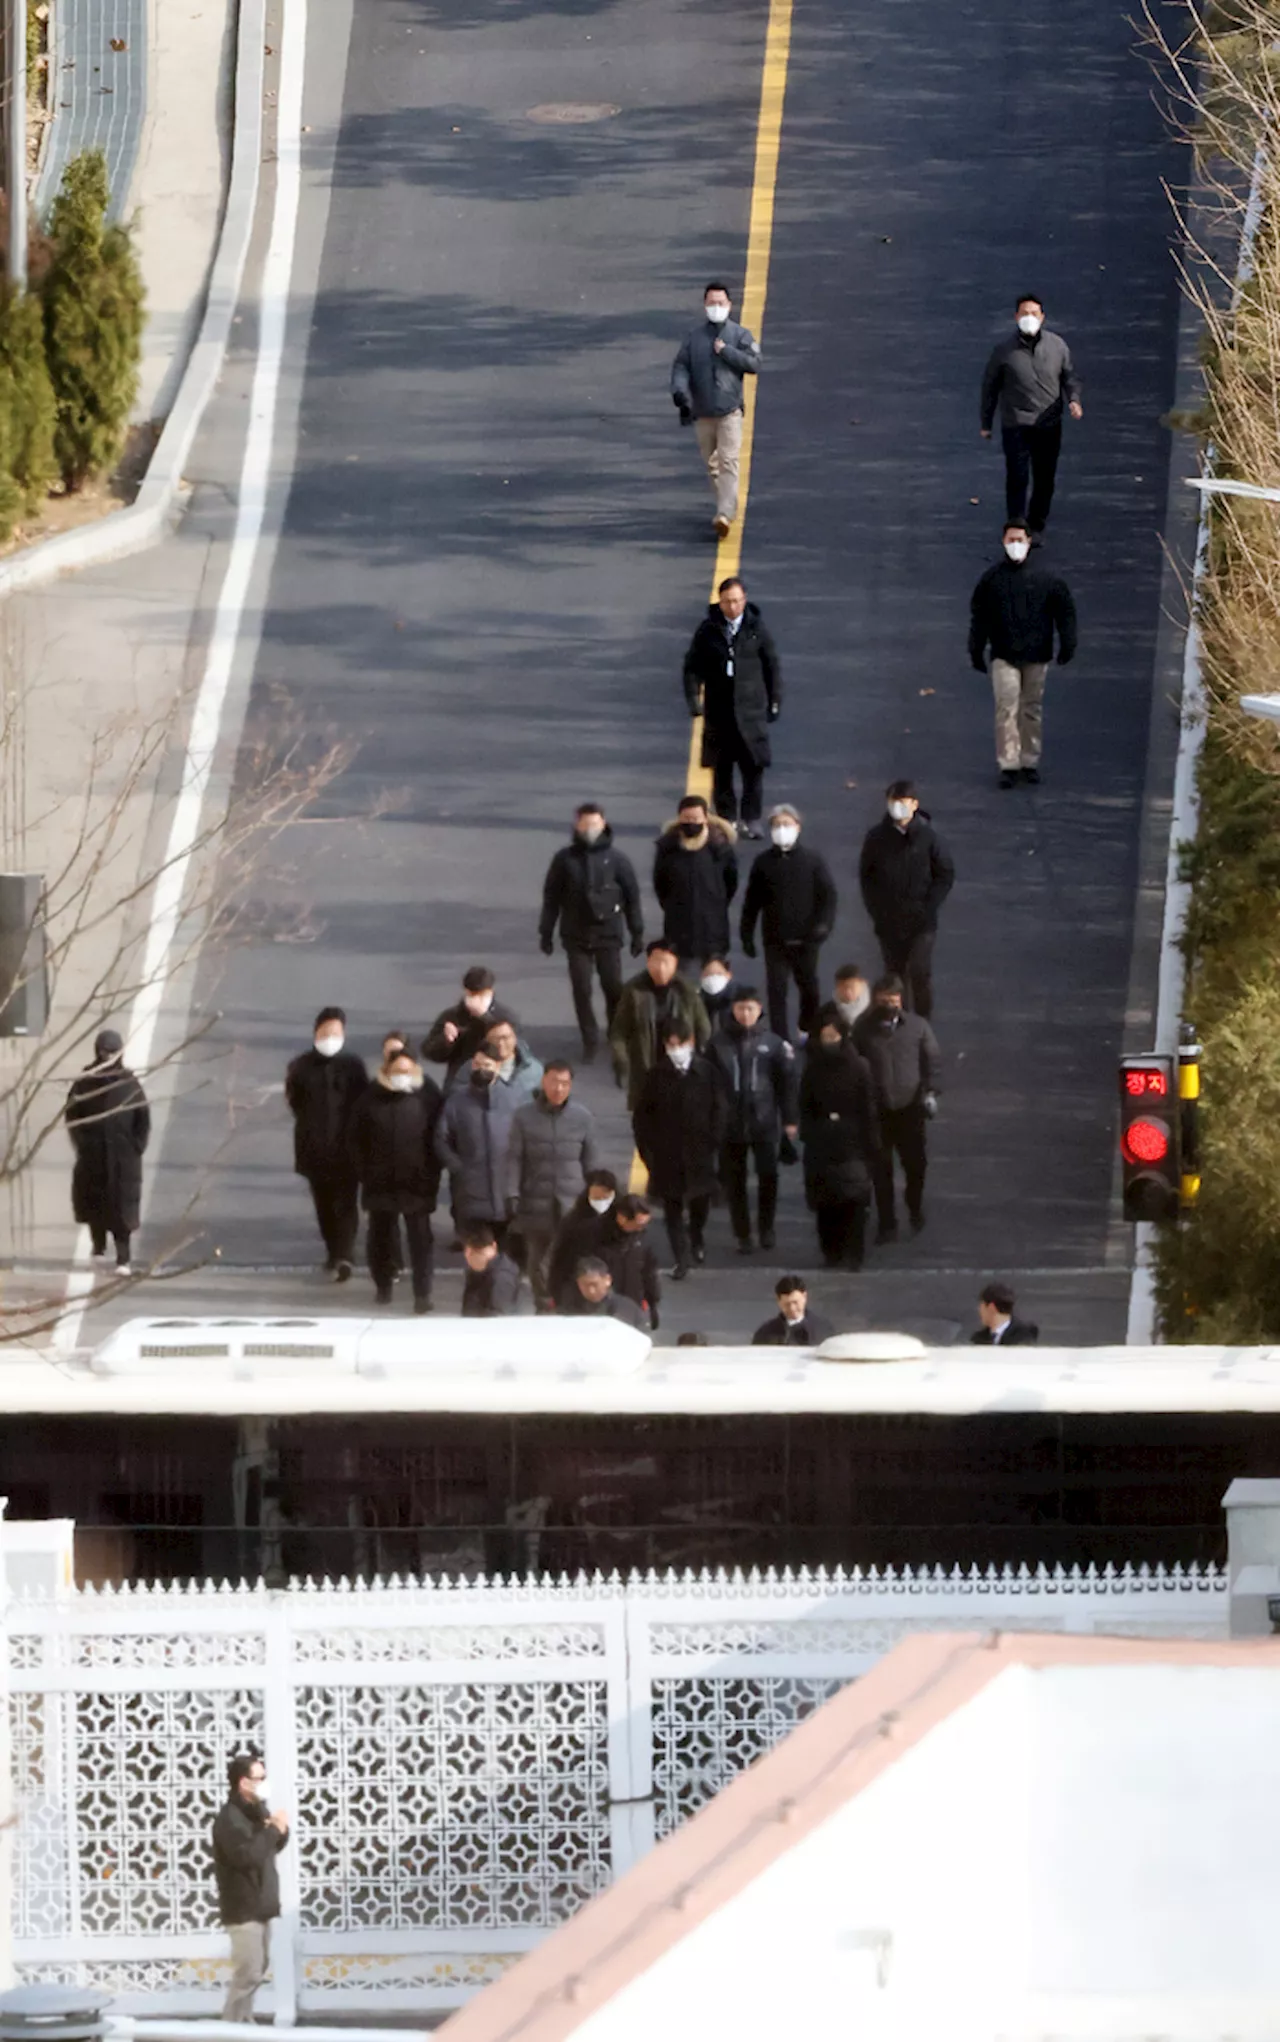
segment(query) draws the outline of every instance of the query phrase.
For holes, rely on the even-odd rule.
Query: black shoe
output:
[[[922,1210],[910,1215],[910,1228],[913,1235],[918,1235],[924,1228],[926,1224],[926,1217]]]
[[[864,1254],[851,1254],[845,1257],[839,1266],[851,1273],[859,1273],[864,1267]]]
[[[375,1289],[375,1303],[380,1306],[391,1305],[393,1297],[392,1290],[388,1285]]]
[[[753,1242],[749,1236],[737,1239],[736,1252],[742,1256],[751,1255],[754,1251]]]
[[[337,1265],[334,1257],[328,1257],[323,1265],[324,1272],[331,1274],[335,1271]],[[96,1259],[106,1255],[105,1242],[101,1248],[94,1247],[93,1254]]]
[[[593,1065],[599,1055],[599,1041],[584,1042],[582,1043],[581,1060],[584,1065]]]
[[[413,1309],[414,1315],[424,1315],[432,1313],[434,1309],[432,1298],[419,1296],[414,1299]]]
[[[350,1261],[343,1259],[336,1264],[334,1271],[334,1279],[336,1283],[342,1284],[347,1282],[351,1279],[353,1272],[353,1267]]]
[[[460,1236],[456,1233],[448,1244],[448,1252],[453,1253],[461,1253],[463,1248],[463,1243]]]
[[[671,1280],[678,1281],[686,1279],[690,1272],[690,1265],[686,1262],[678,1262],[671,1268],[670,1275]]]
[[[1041,774],[1036,766],[1021,768],[1021,776],[1023,783],[1031,785],[1039,785],[1041,781]]]
[[[823,1254],[823,1267],[830,1271],[839,1270],[843,1265],[841,1256],[837,1254]]]
[[[775,1236],[772,1230],[761,1230],[759,1238],[759,1245],[762,1251],[772,1250],[775,1245]]]
[[[761,841],[763,837],[763,831],[753,823],[744,822],[739,825],[738,834],[745,839],[753,841]]]
[[[692,1242],[692,1261],[695,1266],[700,1267],[704,1265],[706,1260],[706,1252],[704,1243],[698,1239]]]
[[[1006,791],[1018,784],[1021,776],[1018,769],[1001,769],[998,782],[999,787],[1002,791]]]
[[[875,1246],[881,1246],[895,1242],[898,1238],[898,1228],[896,1223],[880,1227],[875,1236]]]
[[[1028,528],[1029,545],[1034,549],[1042,546],[1044,542],[1043,528]]]

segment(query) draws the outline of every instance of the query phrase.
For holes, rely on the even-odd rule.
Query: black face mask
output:
[[[678,825],[682,835],[687,839],[693,839],[700,835],[704,827],[703,823],[683,821]]]
[[[471,1074],[471,1084],[479,1088],[486,1089],[494,1082],[495,1073],[488,1071],[481,1071],[473,1070]]]

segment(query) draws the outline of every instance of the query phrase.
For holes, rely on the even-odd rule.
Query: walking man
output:
[[[367,1254],[377,1305],[390,1305],[400,1264],[400,1227],[403,1222],[413,1280],[414,1312],[420,1315],[431,1312],[434,1254],[431,1219],[437,1201],[440,1173],[435,1137],[443,1099],[438,1085],[426,1077],[410,1053],[402,1050],[390,1058],[357,1102],[351,1118],[350,1151],[368,1219]]]
[[[711,1203],[716,1191],[726,1120],[724,1096],[720,1082],[706,1056],[695,1052],[693,1030],[686,1024],[676,1022],[664,1029],[662,1058],[646,1075],[632,1122],[636,1146],[649,1174],[649,1194],[661,1200],[673,1258],[672,1279],[681,1280],[688,1276],[691,1265],[705,1262],[705,1229]]]
[[[970,1335],[970,1344],[1007,1346],[1038,1343],[1039,1327],[1033,1323],[1015,1318],[1016,1299],[1012,1288],[1004,1282],[992,1281],[984,1287],[979,1298],[980,1328]]]
[[[831,1321],[809,1309],[807,1290],[802,1278],[794,1274],[785,1274],[775,1284],[778,1313],[760,1325],[753,1336],[752,1344],[757,1346],[774,1345],[816,1348],[833,1335]]]
[[[464,1282],[461,1317],[511,1316],[517,1313],[521,1277],[517,1262],[501,1251],[492,1228],[479,1225],[467,1229],[463,1236],[463,1254],[467,1273]]]
[[[612,1274],[615,1293],[629,1299],[641,1312],[650,1331],[658,1330],[661,1283],[657,1255],[648,1237],[652,1209],[648,1198],[638,1194],[626,1194],[617,1201],[615,1238],[601,1253]]]
[[[576,1266],[573,1282],[566,1293],[562,1307],[562,1315],[567,1318],[580,1317],[612,1318],[637,1330],[646,1330],[642,1310],[629,1297],[615,1290],[612,1272],[607,1263],[597,1257],[583,1257]]]
[[[584,1192],[574,1203],[557,1230],[549,1258],[548,1287],[558,1309],[565,1286],[571,1282],[573,1269],[583,1255],[607,1254],[616,1234],[616,1212],[619,1201],[615,1173],[597,1165],[592,1169]]]
[[[761,1026],[762,1008],[754,987],[739,987],[729,1022],[712,1036],[706,1052],[725,1090],[726,1126],[720,1166],[739,1254],[753,1252],[748,1193],[748,1163],[754,1157],[758,1191],[758,1237],[761,1250],[773,1248],[780,1153],[796,1161],[797,1109],[797,1077],[794,1052],[788,1040]]]
[[[727,535],[738,512],[738,491],[744,403],[743,376],[759,372],[762,351],[749,331],[730,319],[731,297],[725,285],[714,280],[704,288],[704,321],[688,335],[677,353],[671,373],[671,393],[683,426],[693,423],[716,500],[713,530],[719,539]]]
[[[1006,471],[1006,515],[1011,521],[1028,522],[1032,544],[1039,544],[1048,519],[1061,444],[1063,405],[1077,422],[1083,417],[1080,386],[1066,341],[1044,326],[1044,308],[1038,297],[1026,293],[1016,301],[1016,330],[992,350],[982,381],[980,420],[982,437],[989,439],[998,406]]]
[[[903,1010],[903,982],[896,976],[884,976],[874,985],[872,1006],[854,1026],[852,1042],[870,1069],[879,1125],[880,1147],[874,1178],[878,1225],[877,1246],[897,1238],[894,1184],[894,1154],[900,1157],[904,1171],[906,1204],[912,1234],[920,1233],[925,1223],[923,1196],[927,1164],[926,1125],[936,1112],[940,1078],[940,1053],[930,1022]]]
[[[131,1238],[139,1226],[142,1182],[142,1158],[150,1137],[150,1110],[141,1082],[123,1063],[123,1040],[115,1030],[103,1029],[94,1040],[94,1061],[71,1085],[64,1115],[74,1152],[72,1187],[73,1218],[90,1229],[93,1259],[108,1260],[107,1239],[111,1236],[118,1278],[131,1275]]]
[[[453,1215],[460,1234],[479,1225],[490,1226],[500,1246],[505,1246],[507,1231],[507,1157],[515,1115],[529,1101],[542,1072],[539,1064],[527,1089],[515,1074],[504,1080],[500,1074],[508,1060],[499,1056],[503,1023],[473,1058],[469,1081],[447,1094],[436,1130],[436,1155],[449,1172]]]
[[[1029,561],[1030,540],[1026,525],[1012,520],[1003,529],[1004,558],[986,570],[972,592],[969,651],[972,668],[984,673],[989,645],[995,712],[995,741],[1000,788],[1008,790],[1019,781],[1039,785],[1045,679],[1057,636],[1057,663],[1064,667],[1074,656],[1077,640],[1076,608],[1064,579]]]
[[[710,815],[704,798],[689,794],[680,803],[677,815],[657,841],[652,882],[664,916],[663,935],[679,957],[682,976],[696,984],[705,958],[727,956],[729,947],[729,909],[738,881],[733,824]]]
[[[718,815],[729,822],[740,818],[742,837],[758,840],[764,770],[772,763],[768,727],[779,716],[781,704],[781,671],[776,649],[757,606],[748,601],[745,584],[735,576],[720,582],[718,598],[695,632],[684,660],[683,686],[691,717],[703,716],[701,765],[714,773],[713,802]],[[734,782],[735,768],[741,780],[741,808]]]
[[[501,1021],[509,1022],[518,1030],[519,1020],[513,1011],[497,1002],[495,975],[488,967],[472,965],[462,977],[462,999],[439,1014],[421,1045],[421,1055],[425,1061],[445,1064],[447,1068],[444,1086],[445,1093],[466,1082],[475,1052],[480,1048],[489,1029]]]
[[[879,941],[885,971],[903,978],[912,1010],[927,1020],[932,1012],[932,955],[939,911],[955,881],[954,862],[920,806],[915,783],[898,779],[886,789],[886,815],[866,833],[861,851],[859,873],[863,901]]]
[[[799,842],[802,824],[798,810],[791,804],[777,804],[770,813],[771,848],[757,856],[748,879],[740,926],[742,948],[747,957],[754,957],[756,921],[762,919],[770,1026],[777,1036],[790,1040],[787,1008],[790,979],[795,978],[799,998],[798,1023],[802,1038],[807,1037],[820,1002],[818,959],[821,945],[831,933],[837,909],[837,892],[830,870],[821,855]]]
[[[572,1068],[559,1059],[546,1066],[538,1093],[514,1115],[506,1160],[507,1216],[524,1241],[526,1270],[530,1278],[536,1311],[544,1312],[553,1308],[547,1267],[559,1225],[583,1193],[599,1158],[594,1118],[586,1106],[571,1098]]]
[[[664,939],[656,939],[647,946],[646,968],[626,983],[609,1035],[617,1084],[626,1090],[628,1111],[635,1112],[646,1073],[661,1059],[664,1027],[677,1023],[689,1029],[699,1046],[706,1043],[712,1028],[697,985],[678,975],[676,950]]]
[[[599,1032],[592,1001],[593,974],[598,974],[604,999],[606,1032],[622,992],[621,953],[624,929],[629,936],[632,957],[639,957],[643,948],[643,924],[638,883],[631,862],[614,847],[610,826],[598,803],[586,802],[577,809],[571,843],[554,854],[545,877],[539,935],[543,955],[552,956],[557,923],[568,963],[575,1013],[582,1040],[584,1062],[591,1063],[598,1052]]]
[[[800,1086],[799,1123],[803,1146],[806,1199],[814,1215],[825,1268],[862,1269],[866,1220],[877,1163],[878,1134],[871,1078],[864,1059],[855,1051],[834,1008],[819,1010]]]
[[[269,1790],[261,1756],[241,1754],[228,1763],[229,1794],[212,1825],[212,1840],[220,1919],[228,1931],[232,1952],[232,1975],[221,2018],[227,2022],[245,2023],[251,2018],[254,1996],[268,1972],[270,1925],[281,1914],[276,1859],[289,1840],[289,1824],[284,1811],[268,1812]]]
[[[359,1188],[348,1141],[352,1110],[370,1082],[362,1059],[345,1048],[346,1015],[340,1007],[323,1007],[315,1019],[312,1048],[290,1062],[286,1071],[285,1097],[294,1121],[295,1172],[307,1180],[326,1253],[325,1267],[339,1284],[351,1278],[358,1226]]]

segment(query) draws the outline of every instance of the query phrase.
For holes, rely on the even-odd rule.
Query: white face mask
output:
[[[796,824],[776,824],[771,829],[772,842],[780,848],[785,849],[791,848],[798,839],[799,829]]]
[[[271,1791],[268,1780],[265,1778],[260,1781],[252,1783],[257,1799],[264,1804],[269,1802]]]
[[[1025,314],[1018,317],[1017,322],[1018,328],[1021,333],[1029,337],[1034,337],[1041,329],[1043,322],[1042,318],[1034,315]]]
[[[464,1004],[469,1014],[479,1017],[488,1011],[493,1001],[493,992],[489,991],[464,994]]]
[[[851,1001],[837,1001],[838,1010],[842,1018],[847,1024],[851,1024],[865,1012],[870,1003],[868,992],[863,994]]]
[[[897,823],[906,823],[914,812],[908,802],[898,800],[889,802],[888,807],[888,812],[891,818]]]
[[[583,842],[589,846],[594,845],[601,837],[603,833],[603,826],[594,825],[581,827],[578,832]]]
[[[687,1044],[682,1046],[668,1048],[666,1053],[675,1068],[681,1072],[685,1072],[690,1068],[693,1057],[693,1047]]]
[[[728,975],[719,973],[710,973],[702,978],[701,983],[703,991],[712,996],[717,996],[726,989],[730,981]]]
[[[588,1202],[592,1210],[598,1214],[602,1214],[608,1211],[614,1202],[614,1195],[610,1194],[602,1198],[589,1198]]]
[[[416,1090],[421,1082],[415,1074],[409,1073],[394,1073],[389,1076],[388,1083],[391,1090],[400,1093],[410,1093]]]
[[[314,1045],[316,1052],[327,1058],[335,1055],[343,1049],[345,1037],[340,1034],[315,1038]]]
[[[706,317],[709,322],[718,325],[722,324],[729,318],[729,307],[725,305],[706,305],[704,308]]]
[[[1029,542],[1024,540],[1005,541],[1004,549],[1009,559],[1015,563],[1019,563],[1025,560],[1029,551]]]

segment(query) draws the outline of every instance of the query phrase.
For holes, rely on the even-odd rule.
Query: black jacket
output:
[[[747,1031],[731,1016],[723,1028],[714,1034],[705,1052],[724,1088],[726,1104],[725,1142],[730,1143],[779,1142],[784,1128],[797,1125],[797,1069],[792,1046],[760,1024]]]
[[[588,1256],[609,1261],[613,1246],[620,1234],[616,1221],[616,1200],[603,1215],[594,1211],[584,1190],[559,1225],[553,1242],[548,1264],[547,1287],[558,1306],[566,1286],[572,1283],[578,1261]]]
[[[999,1342],[995,1342],[992,1332],[984,1326],[972,1333],[970,1337],[970,1344],[1008,1346],[1037,1343],[1039,1336],[1039,1329],[1037,1325],[1012,1318]]]
[[[696,417],[723,416],[744,408],[743,375],[759,373],[761,349],[748,329],[730,319],[718,325],[705,320],[685,338],[674,360],[670,380],[671,393],[679,409]],[[716,341],[724,343],[717,353]]]
[[[848,1203],[864,1203],[869,1199],[872,1168],[880,1150],[872,1083],[865,1061],[846,1043],[829,1050],[817,1042],[810,1049],[800,1087],[799,1124],[803,1146],[806,1199],[812,1208]]]
[[[703,985],[699,985],[699,998],[712,1033],[723,1027],[732,1017],[732,1006],[741,995],[742,982],[731,976],[728,984],[721,993],[710,994]]]
[[[421,1045],[421,1055],[425,1061],[447,1064],[445,1087],[446,1092],[465,1078],[472,1058],[482,1046],[488,1030],[499,1022],[508,1022],[519,1034],[519,1021],[515,1013],[495,1000],[481,1017],[472,1016],[461,999],[437,1016]],[[444,1029],[447,1022],[453,1022],[460,1032],[452,1044],[445,1039]]]
[[[899,1012],[890,1026],[882,1018],[883,1011],[873,1006],[856,1022],[852,1034],[853,1045],[866,1061],[871,1074],[877,1104],[882,1110],[901,1111],[927,1094],[939,1092],[941,1071],[939,1046],[930,1024],[913,1013]]]
[[[878,934],[912,935],[935,930],[939,911],[955,880],[953,860],[924,813],[918,810],[903,831],[887,814],[865,834],[860,858],[859,879],[865,907]]]
[[[697,627],[684,660],[683,684],[690,715],[704,715],[701,765],[713,769],[722,750],[740,736],[758,767],[772,763],[768,727],[780,710],[782,695],[781,669],[775,645],[755,603],[747,602],[735,634],[731,635],[717,602],[709,605],[708,615]]]
[[[751,956],[757,920],[761,920],[765,947],[772,949],[793,945],[822,943],[831,933],[837,910],[837,892],[829,867],[822,857],[800,841],[787,851],[774,844],[759,854],[752,865],[742,909],[740,933],[744,950]]]
[[[832,1323],[808,1308],[802,1320],[793,1324],[785,1319],[780,1311],[756,1329],[751,1345],[817,1347],[833,1335]]]
[[[73,1081],[64,1114],[75,1156],[72,1183],[73,1216],[77,1223],[115,1234],[132,1233],[139,1227],[143,1156],[150,1137],[150,1112],[144,1091],[137,1077],[118,1061],[89,1068]]]
[[[225,1926],[273,1920],[280,1914],[279,1883],[275,1859],[289,1839],[287,1834],[268,1824],[266,1806],[234,1794],[223,1804],[212,1825],[212,1843],[220,1918]]]
[[[352,1174],[348,1139],[351,1110],[370,1082],[362,1059],[345,1049],[332,1057],[324,1057],[313,1047],[290,1062],[286,1072],[285,1097],[294,1121],[295,1172],[306,1177],[348,1177]]]
[[[696,849],[687,849],[678,824],[670,824],[657,841],[653,875],[654,889],[664,914],[663,935],[682,959],[702,959],[711,954],[727,954],[730,944],[729,907],[738,883],[733,826],[713,817],[709,823],[706,841]]]
[[[1064,579],[1030,562],[1017,563],[1005,558],[987,569],[972,591],[969,654],[973,665],[984,672],[988,645],[993,656],[1015,665],[1048,663],[1053,659],[1055,630],[1058,642],[1058,664],[1065,665],[1073,658],[1077,643],[1077,622],[1074,602]]]
[[[442,1104],[440,1088],[425,1076],[420,1091],[403,1093],[392,1090],[379,1078],[369,1085],[353,1109],[350,1126],[349,1150],[366,1211],[412,1213],[435,1210],[441,1171],[434,1138]]]
[[[1016,330],[992,349],[983,377],[979,418],[984,432],[991,429],[998,403],[1003,428],[1052,422],[1061,417],[1064,402],[1078,402],[1082,393],[1066,341],[1043,326],[1037,336],[1029,337]]]
[[[559,1315],[566,1317],[578,1317],[611,1318],[642,1331],[646,1330],[642,1311],[630,1298],[619,1295],[616,1290],[609,1291],[599,1304],[592,1304],[584,1298],[575,1283],[571,1283],[558,1307]]]
[[[553,941],[557,923],[564,948],[594,950],[621,943],[625,929],[635,947],[643,942],[643,924],[638,883],[630,860],[613,846],[612,831],[607,825],[595,845],[587,845],[579,835],[552,857],[545,879],[539,937],[543,946]]]
[[[648,1307],[650,1328],[656,1330],[658,1323],[658,1309],[661,1299],[661,1278],[657,1254],[649,1238],[654,1224],[651,1220],[649,1227],[639,1232],[628,1232],[618,1227],[602,1254],[613,1276],[613,1294],[625,1297],[638,1307]]]
[[[680,1074],[665,1053],[647,1074],[632,1121],[636,1146],[649,1172],[650,1193],[654,1198],[681,1200],[713,1196],[719,1183],[719,1163],[727,1116],[724,1089],[706,1055],[696,1053],[688,1071]]]
[[[509,1316],[516,1313],[520,1284],[520,1270],[515,1261],[500,1252],[482,1272],[476,1272],[466,1265],[461,1315],[465,1317]]]

